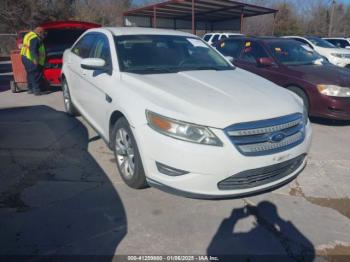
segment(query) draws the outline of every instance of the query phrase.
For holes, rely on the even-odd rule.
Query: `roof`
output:
[[[123,35],[171,35],[182,36],[195,37],[192,34],[180,31],[163,29],[146,28],[138,27],[100,27],[102,28],[98,28],[91,30],[96,32],[101,31],[107,30],[116,36]]]
[[[227,20],[231,19],[240,18],[242,13],[244,17],[248,17],[266,14],[276,13],[278,10],[255,5],[243,3],[231,0],[194,0],[196,21],[210,21],[210,22]],[[134,9],[124,12],[124,16],[147,16],[145,17],[153,16],[154,9],[156,9],[157,17],[164,18],[174,18],[186,20],[190,20],[192,15],[192,0],[169,0],[162,3],[154,4]]]

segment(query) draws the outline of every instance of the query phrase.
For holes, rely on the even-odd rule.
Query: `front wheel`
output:
[[[111,135],[113,149],[115,157],[117,163],[117,167],[122,178],[127,185],[132,188],[139,189],[147,187],[147,183],[141,159],[136,142],[128,122],[125,118],[119,118],[115,124],[112,131],[112,137]]]

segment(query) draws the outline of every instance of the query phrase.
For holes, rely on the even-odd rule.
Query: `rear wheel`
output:
[[[303,100],[304,104],[304,106],[309,116],[309,108],[310,110],[309,100],[307,95],[301,88],[294,86],[289,86],[291,87],[286,88],[296,94]]]
[[[16,82],[12,81],[10,81],[10,86],[12,93],[17,93],[19,90],[17,86]]]
[[[122,178],[127,185],[132,188],[139,189],[147,187],[146,177],[144,171],[142,163],[136,142],[129,124],[127,120],[123,117],[118,119],[113,128],[111,137],[112,145],[115,157],[117,163],[117,167]]]
[[[70,92],[66,80],[63,80],[62,83],[62,88],[64,104],[65,109],[66,113],[72,116],[74,116],[78,115],[78,112],[75,107],[71,100]]]

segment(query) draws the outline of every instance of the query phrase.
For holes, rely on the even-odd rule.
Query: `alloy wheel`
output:
[[[133,177],[135,170],[135,161],[134,156],[135,158],[134,150],[131,138],[128,133],[124,128],[121,128],[117,130],[116,137],[116,141],[115,145],[116,149],[116,155],[119,167],[122,174],[126,179],[130,179]]]

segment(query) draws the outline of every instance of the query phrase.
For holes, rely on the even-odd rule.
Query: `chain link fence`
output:
[[[0,34],[0,57],[9,57],[10,55],[10,51],[16,48],[16,34]]]

